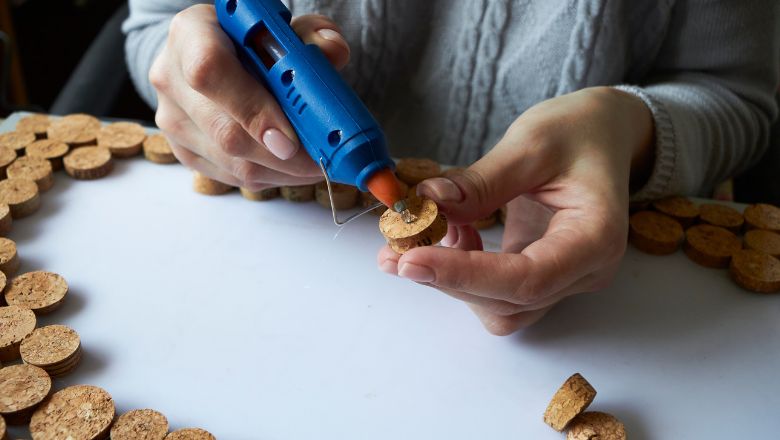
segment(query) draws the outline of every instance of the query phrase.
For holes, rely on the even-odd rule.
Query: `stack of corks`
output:
[[[771,293],[780,291],[780,208],[766,204],[749,205],[742,213],[726,205],[709,203],[698,206],[692,201],[683,197],[670,197],[650,204],[647,208],[631,214],[629,240],[635,247],[644,252],[656,255],[664,255],[674,253],[682,246],[684,252],[691,260],[705,267],[718,268],[728,268],[732,279],[741,287],[754,292]]]
[[[567,431],[566,440],[626,440],[626,433],[624,425],[614,416],[603,412],[593,411],[586,411],[595,398],[597,393],[591,384],[579,373],[575,373],[565,381],[552,398],[544,414],[543,421],[557,431]]]

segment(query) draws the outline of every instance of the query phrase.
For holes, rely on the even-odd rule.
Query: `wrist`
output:
[[[642,99],[628,92],[615,88],[610,87],[609,89],[619,103],[619,112],[623,126],[627,131],[630,141],[631,154],[630,175],[630,186],[632,190],[640,188],[648,181],[652,172],[655,158],[655,126],[652,112]]]

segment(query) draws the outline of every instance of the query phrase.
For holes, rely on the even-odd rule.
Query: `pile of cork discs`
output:
[[[0,262],[0,361],[0,440],[7,439],[7,425],[28,425],[32,439],[77,439],[96,440],[110,437],[115,440],[145,439],[204,440],[214,439],[213,435],[202,429],[186,428],[169,433],[168,420],[160,413],[150,409],[132,410],[116,418],[114,401],[107,391],[93,385],[74,385],[57,390],[57,379],[76,369],[82,357],[81,339],[75,329],[59,324],[37,327],[37,317],[54,311],[66,300],[68,284],[60,274],[40,270],[16,275],[20,262],[15,243],[7,237],[12,229],[12,222],[34,214],[41,205],[40,193],[47,191],[55,184],[55,173],[61,170],[74,179],[86,180],[104,177],[112,171],[114,160],[143,154],[149,161],[164,164],[177,162],[163,135],[148,135],[140,124],[120,122],[105,125],[91,115],[77,114],[58,118],[36,114],[21,118],[13,132],[0,133]]]
[[[543,421],[557,431],[567,431],[567,440],[626,440],[626,433],[624,425],[614,416],[604,412],[592,411],[586,411],[595,398],[597,393],[593,386],[579,373],[575,373],[565,381],[552,398],[544,414]]]
[[[727,205],[708,203],[698,206],[692,201],[683,197],[672,197],[653,202],[631,215],[629,222],[630,227],[629,240],[636,248],[644,252],[656,255],[672,254],[682,247],[685,254],[693,261],[705,267],[729,269],[732,280],[744,289],[762,293],[780,292],[780,208],[767,204],[755,204],[746,207],[742,213]]]

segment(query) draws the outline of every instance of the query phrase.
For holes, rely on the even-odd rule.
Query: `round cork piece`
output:
[[[4,203],[8,205],[10,209],[12,217],[16,219],[22,218],[30,215],[36,212],[40,206],[40,200],[38,186],[34,181],[26,179],[5,179],[0,182],[0,203]]]
[[[26,151],[26,155],[30,157],[36,157],[48,160],[51,164],[54,171],[57,171],[63,168],[63,158],[69,151],[69,146],[65,143],[57,140],[43,139],[44,140],[39,140],[27,146]]]
[[[582,375],[576,373],[568,378],[555,394],[549,404],[544,414],[544,422],[557,431],[562,431],[569,423],[573,419],[587,408],[596,396],[596,391]]]
[[[147,137],[145,141],[143,141],[143,149],[145,158],[150,161],[160,164],[168,164],[178,162],[166,138],[161,134],[156,134]]]
[[[18,269],[20,264],[17,252],[17,248],[15,242],[7,238],[0,237],[0,271],[8,278],[12,277]]]
[[[0,236],[7,235],[10,231],[12,227],[12,217],[10,209],[8,205],[4,203],[0,203]]]
[[[77,355],[80,348],[80,337],[74,330],[64,325],[50,325],[35,329],[32,333],[25,337],[20,346],[20,352],[22,360],[26,363],[40,367],[48,370],[50,368],[56,371],[55,367],[63,365]]]
[[[216,438],[210,433],[202,429],[198,428],[184,428],[172,432],[165,437],[165,440],[216,440]]]
[[[334,208],[337,210],[345,210],[353,208],[357,205],[359,194],[359,190],[354,186],[336,183],[331,183],[331,188],[333,195]],[[315,185],[315,198],[318,204],[326,208],[330,209],[331,205],[327,186],[326,182],[321,182]]]
[[[41,368],[25,364],[20,364],[3,367],[0,371],[0,413],[9,424],[22,424],[28,421],[34,409],[49,395],[52,385],[49,375]]]
[[[6,302],[10,305],[17,305],[31,309],[38,315],[48,313],[56,309],[63,302],[68,290],[68,286],[64,278],[56,273],[41,271],[35,271],[22,274],[12,279],[5,292],[5,296]]]
[[[0,440],[7,440],[7,428],[6,423],[3,417],[1,415],[0,418]]]
[[[745,233],[744,238],[744,243],[746,248],[751,249],[780,258],[780,234],[770,231],[755,229]]]
[[[72,147],[76,147],[90,145],[94,145],[96,141],[98,131],[100,130],[101,124],[99,120],[92,116],[84,114],[70,114],[52,122],[47,130],[47,139],[58,140],[67,144]]]
[[[193,188],[195,192],[206,195],[221,195],[233,190],[231,186],[216,180],[207,177],[197,172],[193,172]]]
[[[673,253],[678,249],[683,238],[683,229],[679,223],[666,215],[651,211],[641,211],[631,215],[629,222],[630,227],[629,236],[629,241],[638,249],[649,254],[660,255],[664,255]]]
[[[685,228],[686,228],[693,224],[699,215],[699,209],[690,199],[683,197],[676,196],[658,200],[653,202],[653,207],[658,211],[676,220]]]
[[[50,189],[54,183],[53,168],[50,162],[45,159],[28,155],[17,159],[13,163],[8,166],[6,171],[8,178],[15,178],[32,180],[37,184],[39,192],[44,192]]]
[[[299,186],[286,186],[280,187],[280,193],[283,198],[289,201],[296,202],[306,202],[314,200],[315,196],[315,185],[301,185]]]
[[[472,222],[472,226],[476,229],[481,230],[490,228],[496,224],[497,220],[497,216],[498,212],[497,211],[481,219],[475,220],[477,221]]]
[[[68,154],[63,160],[63,164],[66,171],[73,178],[84,180],[98,179],[109,174],[113,168],[113,163],[110,151],[104,147],[94,146],[92,147],[84,147],[75,149]]]
[[[11,306],[0,307],[0,361],[11,361],[19,358],[19,354],[20,344],[23,339],[34,331],[36,324],[36,318],[33,312],[29,309],[13,305]]]
[[[745,207],[744,214],[745,222],[749,229],[760,229],[769,230],[775,232],[780,232],[780,208],[773,205],[765,204],[756,204]]]
[[[13,150],[19,155],[23,154],[26,147],[37,140],[35,133],[29,132],[12,131],[0,134],[0,146]]]
[[[81,359],[83,350],[79,348],[74,356],[70,359],[61,365],[44,368],[49,374],[51,378],[56,378],[61,377],[68,374],[74,370],[78,365]]]
[[[426,179],[439,176],[441,173],[441,168],[438,163],[429,159],[405,158],[398,161],[396,168],[396,174],[399,179],[410,186],[413,186]]]
[[[761,293],[772,293],[780,291],[780,260],[770,255],[749,249],[743,249],[732,256],[730,267],[730,275],[735,282],[742,287],[748,290]]]
[[[16,131],[25,132],[32,132],[39,139],[45,138],[47,130],[51,123],[51,119],[48,115],[42,114],[31,114],[20,119],[16,125]]]
[[[571,421],[567,434],[567,440],[626,440],[626,432],[623,423],[613,416],[606,413],[593,411],[580,414]]]
[[[708,203],[709,204],[702,204],[699,208],[699,219],[703,222],[714,226],[718,226],[729,230],[734,233],[739,233],[744,221],[743,215],[735,209],[724,205]]]
[[[40,406],[34,413],[30,422],[30,432],[33,440],[54,439],[71,439],[94,440],[106,438],[115,414],[115,407],[113,399],[106,391],[98,387],[89,385],[77,385],[65,388],[55,393]]]
[[[108,148],[112,155],[118,158],[125,158],[137,155],[141,152],[143,143],[146,138],[146,130],[139,124],[131,122],[115,122],[102,127],[97,134],[97,145]]]
[[[389,246],[397,253],[402,254],[413,248],[437,244],[447,233],[447,222],[444,216],[439,212],[435,202],[427,198],[407,199],[407,207],[414,219],[411,223],[406,223],[401,214],[387,208],[380,218],[379,225],[380,231],[387,241]]]
[[[280,196],[280,194],[278,186],[273,188],[268,188],[258,191],[251,191],[245,188],[240,188],[240,192],[243,197],[249,200],[256,201],[265,201],[274,199]]]
[[[723,228],[706,224],[693,226],[686,230],[685,237],[684,251],[691,260],[703,266],[717,268],[727,268],[732,256],[742,248],[742,243],[738,236]]]
[[[120,416],[113,425],[110,431],[110,436],[111,440],[163,440],[166,436],[168,432],[169,426],[167,418],[159,412],[151,409],[139,409],[132,410]]]
[[[15,161],[17,157],[16,151],[10,148],[0,146],[0,177],[6,177],[6,171],[7,167]]]

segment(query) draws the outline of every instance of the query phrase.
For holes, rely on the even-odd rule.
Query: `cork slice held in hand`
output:
[[[412,222],[407,222],[402,214],[388,208],[379,219],[379,228],[391,249],[400,254],[404,253],[416,247],[429,246],[439,243],[446,234],[447,230],[447,222],[445,216],[440,213],[436,204],[433,200],[423,197],[407,200],[407,207],[412,216]]]

